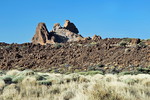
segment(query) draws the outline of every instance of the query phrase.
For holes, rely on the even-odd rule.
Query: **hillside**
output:
[[[145,44],[147,43],[145,42],[141,42],[137,44],[131,44],[128,40],[132,41],[132,39],[121,39],[114,38],[110,39],[101,39],[97,41],[95,40],[87,40],[72,42],[63,43],[51,44],[44,45],[28,43],[20,44],[12,44],[0,43],[0,69],[12,69],[16,68],[22,70],[27,68],[37,70],[49,71],[53,70],[58,71],[64,71],[68,69],[72,71],[79,70],[83,70],[81,71],[87,70],[91,68],[98,70],[106,71],[107,70],[112,72],[113,71],[133,70],[137,67],[148,67],[150,64],[150,46]]]
[[[83,37],[79,34],[79,30],[76,28],[75,24],[66,19],[63,27],[58,23],[54,24],[53,29],[54,30],[48,31],[45,23],[38,23],[35,34],[32,39],[32,43],[16,44],[12,44],[0,43],[0,69],[8,70],[11,69],[17,69],[21,70],[28,69],[32,69],[40,71],[49,71],[63,73],[68,72],[66,71],[73,72],[93,70],[99,70],[105,73],[116,73],[124,71],[133,71],[139,68],[145,68],[150,66],[150,40],[144,40],[132,38],[109,38],[103,39],[99,36],[95,35],[92,38],[88,37]]]

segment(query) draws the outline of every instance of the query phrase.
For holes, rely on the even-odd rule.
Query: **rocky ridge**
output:
[[[19,69],[23,70],[23,69],[44,70],[57,70],[55,71],[64,70],[62,71],[69,70],[74,71],[78,70],[82,71],[90,69],[93,69],[92,65],[93,66],[99,66],[98,69],[104,71],[113,71],[117,72],[129,70],[134,70],[138,67],[147,68],[150,64],[150,45],[145,45],[148,41],[144,40],[140,40],[141,42],[137,44],[132,44],[132,39],[125,38],[121,39],[113,38],[107,38],[109,39],[89,40],[84,40],[71,42],[61,43],[43,45],[30,43],[18,44],[12,44],[0,43],[0,69]]]
[[[90,69],[94,70],[98,70],[106,72],[115,72],[115,73],[123,71],[131,71],[136,69],[139,67],[145,68],[149,66],[150,66],[150,40],[144,40],[133,38],[110,38],[102,39],[101,36],[94,35],[91,39],[91,37],[87,37],[85,38],[78,34],[79,32],[75,25],[68,20],[66,20],[64,25],[63,27],[58,23],[54,24],[53,28],[54,29],[49,32],[47,28],[45,23],[39,23],[36,29],[36,33],[32,39],[32,43],[16,44],[14,44],[0,43],[0,69],[8,70],[11,69],[18,69],[20,70],[29,69],[49,71],[55,70],[57,72],[64,72],[68,71],[68,70],[72,72],[79,71],[86,71]]]

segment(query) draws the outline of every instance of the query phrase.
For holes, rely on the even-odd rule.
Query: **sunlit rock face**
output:
[[[47,43],[54,43],[54,39],[53,35],[48,32],[47,28],[45,23],[39,23],[36,29],[36,32],[33,38],[32,39],[32,43],[36,44],[40,44],[43,45]]]
[[[36,32],[33,38],[32,39],[32,43],[37,44],[45,45],[46,44],[62,43],[71,41],[75,41],[82,40],[83,38],[82,36],[78,34],[79,32],[75,25],[68,20],[66,20],[64,26],[65,27],[60,27],[62,26],[58,23],[54,24],[53,29],[53,30],[49,32],[47,28],[45,23],[39,23],[36,29]]]

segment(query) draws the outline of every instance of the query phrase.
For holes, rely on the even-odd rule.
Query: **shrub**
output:
[[[50,92],[50,93],[55,94],[59,94],[60,92],[60,88],[58,87],[52,87],[51,91]]]
[[[126,42],[122,41],[119,43],[119,45],[124,47],[128,44]]]
[[[7,72],[6,75],[9,75],[14,76],[20,73],[20,71],[16,70],[11,70]]]
[[[12,84],[8,85],[8,86],[4,88],[3,93],[3,98],[6,98],[3,100],[15,100],[13,99],[17,94],[18,96],[19,89],[20,88],[15,85],[17,84]]]
[[[124,97],[123,96],[116,93],[115,92],[114,90],[110,90],[108,87],[103,84],[97,83],[96,83],[92,85],[92,89],[90,91],[86,91],[89,93],[86,95],[89,95],[89,99],[87,100],[124,100]]]
[[[146,47],[147,45],[143,42],[141,42],[137,45],[141,47]]]
[[[76,73],[71,74],[69,75],[72,81],[79,81],[80,75]]]
[[[145,68],[139,67],[141,68],[137,68],[137,71],[140,73],[150,74],[150,68]]]
[[[63,95],[63,100],[68,100],[72,99],[75,95],[72,91],[65,91]]]
[[[41,75],[35,75],[33,76],[37,79],[36,80],[40,81],[38,80],[46,80],[46,76],[45,78],[43,74],[43,76]]]
[[[62,47],[62,45],[58,43],[57,43],[53,45],[56,49],[58,49]]]
[[[134,71],[122,71],[124,72],[120,72],[119,75],[130,75],[131,73],[131,75],[135,73]]]
[[[130,78],[123,81],[123,82],[127,84],[132,85],[136,83],[137,81],[133,79]]]
[[[5,71],[4,70],[0,70],[0,76],[4,75],[5,73]]]
[[[34,77],[30,77],[29,76],[25,77],[22,81],[23,86],[24,85],[28,85],[26,84],[31,85],[35,85],[36,83],[36,78]]]
[[[142,81],[142,85],[149,87],[150,87],[150,79],[146,79]]]
[[[101,71],[88,71],[86,72],[79,72],[79,74],[84,75],[92,75],[99,74],[103,74],[103,72]]]
[[[12,82],[13,76],[7,75],[3,76],[2,78],[6,84],[11,84]]]
[[[130,43],[132,40],[132,38],[124,38],[123,41]]]
[[[27,76],[21,75],[14,77],[12,80],[13,83],[18,83],[22,82],[22,80]]]
[[[52,81],[50,80],[40,80],[42,81],[38,81],[36,82],[40,85],[48,85],[46,86],[52,85]]]
[[[1,90],[5,85],[5,84],[4,80],[0,79],[0,92]]]
[[[97,65],[89,66],[87,70],[90,71],[94,71],[99,70],[105,66],[106,65],[100,64]]]
[[[71,78],[70,75],[65,75],[63,79],[64,81],[64,82],[68,83],[71,82]]]
[[[27,69],[28,70],[24,70],[21,74],[25,76],[35,75],[35,72],[31,70]]]
[[[89,44],[94,45],[98,44],[96,43],[98,42],[92,42]]]
[[[12,77],[12,80],[16,78],[17,77],[24,77],[22,81],[16,84],[10,83],[12,84],[5,84],[4,80],[0,78],[0,100],[44,100],[95,100],[149,100],[150,98],[150,93],[149,89],[150,83],[150,75],[148,74],[129,75],[125,75],[119,76],[120,75],[107,74],[103,75],[101,74],[97,74],[93,75],[93,72],[95,73],[96,71],[92,71],[84,72],[84,75],[81,75],[77,73],[73,73],[68,75],[63,74],[41,73],[40,72],[25,76],[27,74],[21,74],[23,71],[19,74],[19,76],[15,75],[15,77],[9,76]],[[6,76],[2,76],[2,78],[7,76],[8,78],[8,75],[4,75]],[[92,74],[89,74],[89,72],[92,72]]]

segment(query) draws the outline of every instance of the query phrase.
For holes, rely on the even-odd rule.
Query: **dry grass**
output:
[[[109,74],[105,75],[98,74],[94,75],[85,75],[87,76],[76,74],[71,74],[67,75],[61,74],[43,73],[37,72],[39,73],[34,73],[31,71],[25,71],[21,72],[14,70],[16,71],[10,71],[5,74],[7,75],[4,75],[0,76],[0,100],[150,100],[150,75],[145,74],[133,75],[126,75],[122,76]],[[23,76],[21,80],[21,81],[13,83],[14,82],[8,84],[6,78],[4,82],[3,78],[7,76],[9,80],[11,77],[13,81],[14,77]]]

